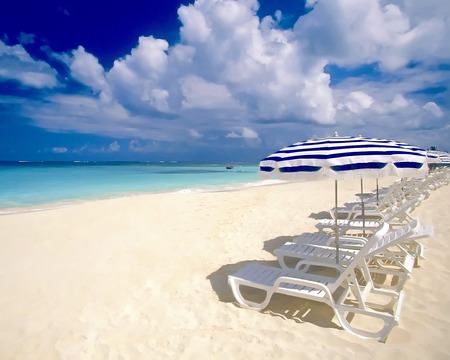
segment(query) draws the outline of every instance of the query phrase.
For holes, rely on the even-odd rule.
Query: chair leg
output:
[[[241,291],[241,285],[246,285],[243,284],[235,278],[229,278],[228,282],[232,290],[234,296],[238,302],[242,307],[259,311],[263,310],[269,303],[274,292],[270,289],[257,287],[257,289],[264,291],[266,294],[264,300],[260,302],[256,302],[245,299]]]
[[[373,312],[349,306],[341,305],[337,305],[335,309],[335,313],[342,327],[347,331],[359,337],[366,339],[373,339],[377,340],[381,342],[385,342],[387,337],[394,326],[398,324],[398,320],[392,315],[383,313]],[[373,332],[362,329],[356,327],[351,325],[347,318],[348,314],[360,314],[377,318],[383,320],[383,326],[380,330]]]

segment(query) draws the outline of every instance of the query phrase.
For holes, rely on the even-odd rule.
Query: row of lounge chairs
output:
[[[237,301],[243,307],[262,311],[269,303],[273,294],[278,293],[300,298],[324,303],[330,306],[341,326],[346,330],[360,337],[374,339],[384,342],[394,326],[398,324],[404,297],[404,284],[410,276],[419,258],[423,258],[423,246],[419,243],[420,239],[432,236],[433,230],[431,225],[424,226],[410,215],[413,211],[432,191],[449,182],[449,173],[446,168],[439,171],[431,173],[424,179],[402,179],[370,198],[366,196],[364,203],[370,211],[366,212],[367,219],[362,219],[361,206],[350,202],[337,211],[338,216],[346,219],[338,219],[339,253],[337,250],[333,219],[320,220],[317,226],[319,231],[315,233],[305,233],[286,243],[274,251],[280,266],[269,266],[256,263],[249,263],[237,272],[228,276],[228,282]],[[367,317],[369,321],[361,322],[364,326],[354,325],[352,319],[356,316]],[[367,323],[375,323],[366,328]],[[259,292],[260,298],[254,298]],[[377,328],[372,327],[376,322]],[[336,213],[334,208],[331,213]]]

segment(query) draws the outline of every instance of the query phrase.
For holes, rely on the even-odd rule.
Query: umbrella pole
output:
[[[361,202],[362,208],[363,226],[363,236],[365,236],[365,212],[364,201],[363,184],[363,180],[361,177]]]
[[[376,178],[376,183],[377,197],[376,196],[377,202],[377,207],[379,204],[379,187],[378,178]]]
[[[335,180],[335,232],[336,252],[336,263],[339,264],[339,237],[338,218],[338,182],[339,181]]]

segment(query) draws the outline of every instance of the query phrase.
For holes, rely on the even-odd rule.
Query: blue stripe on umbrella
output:
[[[320,170],[321,168],[322,167],[314,166],[290,166],[288,167],[283,167],[279,168],[280,172],[285,173],[308,172],[316,172]]]
[[[276,169],[274,167],[264,166],[260,166],[260,171],[265,172],[271,172]]]
[[[341,171],[349,171],[365,169],[382,169],[388,164],[386,163],[374,162],[371,162],[367,163],[356,163],[341,165],[333,166],[329,167],[334,171],[340,172]]]
[[[411,162],[394,162],[394,165],[398,168],[406,168],[419,169],[424,165],[423,163]]]

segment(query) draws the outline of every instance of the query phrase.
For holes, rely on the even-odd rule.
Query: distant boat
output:
[[[227,164],[226,169],[233,169],[233,166],[232,165],[228,165]]]

